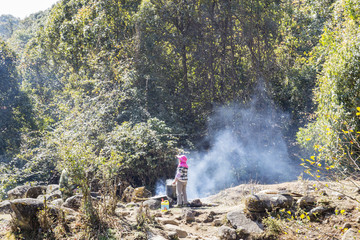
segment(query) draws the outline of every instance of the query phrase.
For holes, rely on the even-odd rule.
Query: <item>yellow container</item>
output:
[[[167,200],[163,201],[161,203],[161,211],[165,212],[169,210],[169,201]]]

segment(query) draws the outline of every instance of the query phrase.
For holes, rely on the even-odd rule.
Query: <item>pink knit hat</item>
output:
[[[188,166],[186,162],[187,162],[187,157],[184,155],[178,155],[177,157],[180,161],[179,165],[177,166],[182,167],[188,168]]]

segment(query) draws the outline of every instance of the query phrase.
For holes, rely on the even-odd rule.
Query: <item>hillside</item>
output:
[[[358,196],[353,191],[335,183],[360,180],[360,0],[251,0],[60,0],[48,10],[36,13],[21,21],[9,15],[0,16],[0,191],[1,209],[17,208],[13,233],[30,238],[111,238],[119,234],[132,239],[137,232],[139,240],[150,230],[159,236],[169,237],[161,220],[156,221],[152,216],[169,217],[171,222],[200,237],[214,237],[220,228],[230,238],[244,238],[249,234],[234,227],[230,219],[234,213],[261,236],[250,235],[254,238],[341,238],[346,228],[357,229],[357,206],[350,202]],[[187,211],[174,208],[166,215],[154,210],[148,213],[136,204],[128,204],[133,197],[127,198],[126,206],[118,200],[127,186],[144,187],[153,195],[166,179],[173,178],[179,154],[188,156],[190,166],[188,190],[189,196],[206,196],[232,186],[250,182],[265,184],[288,182],[287,186],[250,184],[228,189],[204,200],[220,205],[204,205]],[[308,178],[326,181],[337,191],[306,181],[292,182],[303,172]],[[52,193],[52,187],[66,181],[68,186]],[[254,220],[262,221],[268,227],[264,234]],[[270,192],[252,196],[260,190],[275,187]],[[191,223],[185,224],[183,219],[188,213]],[[226,212],[244,207],[245,212]],[[292,204],[300,198],[300,209]],[[31,213],[21,214],[28,206]],[[344,189],[347,194],[334,193]],[[30,221],[33,216],[41,221]],[[66,203],[72,194],[77,195]]]
[[[162,212],[159,208],[152,210],[141,210],[140,203],[126,203],[118,202],[116,206],[115,215],[109,217],[110,222],[107,239],[177,239],[205,239],[209,240],[224,239],[315,239],[322,240],[329,239],[354,239],[349,235],[359,230],[360,213],[357,202],[350,198],[359,196],[355,193],[356,188],[349,182],[343,183],[336,183],[299,180],[299,181],[271,185],[245,184],[224,190],[215,195],[200,200],[203,205],[195,207],[172,208],[167,212]],[[247,218],[251,215],[246,209],[247,204],[245,200],[251,193],[259,195],[260,191],[268,195],[282,193],[294,196],[294,204],[290,207],[285,209],[279,208],[261,215],[270,221],[263,221],[263,233],[252,233],[251,220],[242,226],[234,227],[234,218],[229,216],[242,212],[246,213]],[[301,216],[307,212],[295,203],[301,196],[314,197],[314,201],[311,210],[323,205],[331,210],[325,213],[321,213],[311,220]],[[69,231],[64,239],[81,239],[81,223],[72,211],[66,218],[71,222]],[[4,239],[9,239],[12,234],[9,233],[10,227],[10,215],[2,213],[0,235]],[[232,233],[236,233],[236,237],[232,237]]]

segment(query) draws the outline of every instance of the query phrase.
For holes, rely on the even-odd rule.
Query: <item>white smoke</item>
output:
[[[226,107],[220,107],[216,110],[214,115],[209,119],[209,140],[211,147],[206,152],[193,152],[188,154],[189,176],[187,190],[189,199],[201,197],[215,193],[225,188],[252,181],[263,183],[272,183],[293,180],[298,176],[291,163],[288,153],[287,147],[282,134],[281,129],[288,120],[288,116],[274,109],[271,101],[263,94],[254,98],[250,105],[246,106],[235,105]]]

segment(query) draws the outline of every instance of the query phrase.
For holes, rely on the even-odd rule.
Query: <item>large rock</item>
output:
[[[84,195],[77,195],[67,198],[63,205],[64,207],[71,208],[71,209],[78,210],[80,208],[83,196]]]
[[[191,222],[195,221],[195,212],[189,209],[183,209],[182,212],[182,219],[184,219],[187,223],[191,223]]]
[[[206,217],[203,221],[205,223],[213,222],[214,220],[214,216],[217,214],[215,212],[211,211]]]
[[[11,211],[11,206],[10,201],[6,200],[7,201],[0,202],[0,214],[7,214],[11,213],[12,209]]]
[[[11,190],[7,192],[7,193],[9,200],[17,199],[22,198],[24,198],[26,193],[30,188],[30,186],[26,185],[22,185],[24,186],[18,186]]]
[[[225,226],[221,226],[218,230],[218,235],[221,240],[236,240],[236,230],[232,228]]]
[[[355,229],[350,228],[350,229],[347,230],[344,234],[341,239],[344,240],[349,240],[360,239],[360,235],[359,231],[358,231]]]
[[[202,207],[203,205],[200,199],[195,199],[190,202],[190,207]]]
[[[132,186],[128,186],[124,191],[122,195],[121,201],[128,203],[130,203],[132,201],[133,191],[134,193],[134,188]]]
[[[293,202],[293,198],[290,196],[286,196],[278,194],[257,194],[255,195],[250,195],[245,199],[245,203],[246,209],[252,212],[264,212],[267,210],[271,211],[274,208],[287,208],[291,206]]]
[[[333,212],[334,210],[334,208],[333,207],[329,207],[319,206],[314,208],[309,211],[308,216],[309,216],[311,221],[313,221],[317,220],[323,216],[327,213]]]
[[[301,208],[305,208],[311,206],[313,206],[316,202],[316,198],[313,196],[304,196],[300,198],[297,201],[297,205]]]
[[[176,220],[172,219],[170,219],[158,217],[157,219],[156,217],[156,221],[164,225],[169,224],[178,226],[179,224]]]
[[[37,198],[38,196],[46,193],[46,190],[47,186],[33,186],[35,187],[30,187],[27,191],[25,195],[25,198]]]
[[[151,232],[147,232],[147,239],[150,240],[165,240],[167,239],[163,237],[163,236],[155,234]]]
[[[44,195],[40,195],[36,198],[39,200],[45,201],[43,200],[45,199],[47,201],[51,202],[51,201],[61,198],[61,191],[59,190],[57,190],[49,194]]]
[[[48,185],[46,191],[46,193],[47,195],[52,193],[56,191],[59,191],[60,189],[59,185],[57,184],[50,184],[52,185]]]
[[[57,206],[59,207],[63,205],[64,201],[60,198],[58,199],[56,199],[52,201],[51,202],[52,205]]]
[[[143,202],[144,207],[145,206],[147,206],[152,210],[160,209],[161,207],[161,202],[160,200],[150,199]]]
[[[143,186],[144,187],[141,187],[135,188],[132,194],[132,198],[131,201],[134,202],[138,202],[148,200],[151,196],[151,192],[148,190]]]
[[[239,211],[234,211],[230,212],[227,214],[227,218],[231,225],[236,229],[242,229],[246,231],[244,232],[251,233],[262,233],[263,231],[263,226],[260,224],[246,217],[246,216],[242,211],[238,210]]]
[[[167,225],[164,225],[165,230],[169,232],[176,232],[179,238],[185,238],[189,235],[188,234],[184,229],[183,231],[180,227],[169,224],[165,224]]]
[[[23,199],[17,199],[10,202],[11,206],[12,211],[13,209],[12,215],[16,225],[22,229],[29,230],[34,230],[38,229],[39,225],[37,218],[37,214],[40,210],[44,209],[44,205],[42,201],[36,199],[30,198],[25,198]],[[50,213],[51,215],[55,216],[57,212],[58,211],[54,208],[49,207]]]

